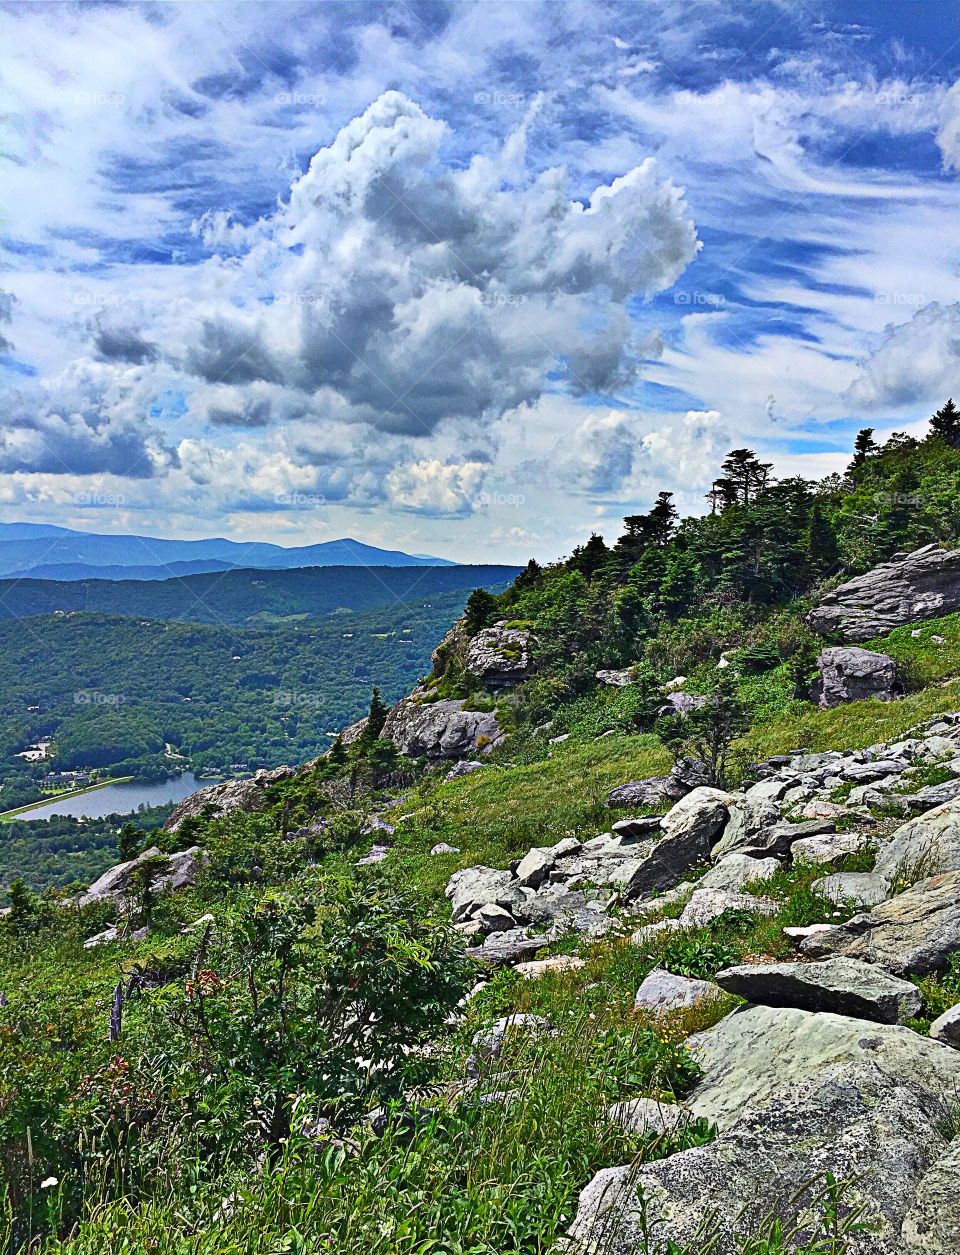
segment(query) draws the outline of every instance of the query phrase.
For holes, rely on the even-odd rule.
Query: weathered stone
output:
[[[693,1117],[685,1106],[675,1103],[666,1103],[650,1098],[638,1098],[613,1104],[606,1112],[611,1121],[620,1125],[629,1132],[637,1135],[669,1133],[684,1128],[691,1123]]]
[[[463,760],[458,762],[448,771],[444,777],[445,781],[450,782],[468,775],[482,768],[484,764],[477,760]]]
[[[872,698],[888,700],[894,696],[898,681],[895,661],[889,656],[853,646],[839,646],[825,649],[817,660],[819,674],[812,691],[812,699],[822,708],[831,708],[845,703]]]
[[[634,1004],[636,1009],[659,1014],[693,1007],[704,1001],[718,997],[718,989],[712,982],[688,978],[674,974],[662,968],[656,968],[648,974],[637,991]]]
[[[465,663],[467,671],[479,677],[487,686],[500,687],[515,684],[529,676],[533,669],[530,655],[531,637],[529,631],[498,624],[492,627],[483,629],[472,638],[467,649]]]
[[[507,910],[493,903],[489,903],[478,908],[472,917],[478,922],[485,933],[500,933],[509,931],[517,927],[517,922]]]
[[[733,1255],[768,1216],[782,1220],[787,1230],[825,1190],[825,1171],[845,1184],[844,1209],[863,1207],[863,1218],[872,1228],[848,1248],[859,1255],[901,1255],[901,1226],[912,1205],[917,1184],[947,1146],[937,1126],[944,1113],[944,1098],[960,1085],[960,1056],[904,1028],[806,1010],[751,1006],[729,1016],[687,1043],[705,1074],[685,1103],[693,1115],[718,1125],[718,1140],[646,1165],[603,1169],[582,1192],[568,1250],[580,1255],[599,1249],[606,1255],[636,1255],[650,1245],[644,1235],[652,1232],[663,1247],[672,1240],[680,1250],[701,1249],[712,1236],[711,1255]]]
[[[680,715],[686,715],[693,711],[701,708],[706,704],[707,698],[702,696],[697,696],[680,692],[671,692],[666,695],[664,703],[658,712],[661,716]]]
[[[689,870],[707,861],[712,842],[727,820],[730,795],[716,789],[701,787],[694,790],[674,806],[661,821],[662,835],[627,884],[625,896],[630,899],[672,886]]]
[[[943,1013],[930,1024],[929,1036],[933,1039],[960,1050],[960,1005],[955,1005]]]
[[[817,879],[811,885],[811,889],[836,903],[848,902],[860,907],[872,907],[885,901],[890,896],[890,886],[886,879],[874,872],[841,872]]]
[[[548,944],[549,938],[544,935],[528,937],[521,928],[507,932],[491,934],[482,945],[467,948],[466,955],[483,966],[492,970],[510,966],[532,958],[536,951]]]
[[[503,735],[494,713],[465,710],[463,700],[449,699],[428,702],[420,700],[421,694],[412,694],[391,709],[381,734],[382,738],[391,741],[406,757],[425,757],[432,760],[469,758],[475,752],[487,753],[502,742]]]
[[[204,861],[202,850],[195,846],[183,851],[163,856],[157,846],[151,846],[135,859],[116,865],[103,874],[84,892],[76,900],[78,906],[83,907],[100,901],[121,899],[128,891],[138,868],[149,861],[156,859],[165,859],[165,865],[156,875],[153,881],[154,893],[167,893],[193,885]]]
[[[715,861],[735,850],[745,853],[774,853],[778,844],[769,837],[768,831],[775,828],[780,818],[780,811],[774,802],[768,799],[750,800],[743,795],[733,795],[728,805],[729,819],[718,842],[711,849],[711,858]]]
[[[799,823],[777,822],[751,829],[743,825],[733,831],[733,840],[728,840],[728,830],[711,850],[711,858],[718,860],[730,852],[738,852],[757,859],[772,857],[784,857],[790,853],[795,843],[811,835],[821,835],[834,829],[835,823],[831,820],[816,819]]]
[[[478,1031],[472,1039],[473,1053],[472,1059],[477,1063],[488,1063],[499,1059],[508,1040],[518,1034],[523,1036],[551,1031],[553,1027],[549,1021],[542,1017],[527,1013],[513,1013],[496,1021],[489,1028]]]
[[[723,856],[696,884],[699,889],[740,891],[747,882],[767,880],[783,866],[776,858],[756,858],[738,851],[734,851]]]
[[[923,975],[943,967],[949,955],[960,948],[960,872],[952,872],[921,881],[899,895],[863,914],[803,942],[801,948],[805,955],[814,958],[842,955],[878,964],[896,975]]]
[[[621,688],[626,687],[634,683],[633,668],[630,667],[618,670],[604,669],[596,671],[595,676],[600,683],[608,686]]]
[[[844,583],[826,596],[819,606],[806,619],[814,630],[825,635],[838,631],[846,641],[861,641],[885,634],[896,627],[944,615],[960,608],[960,550],[945,550],[932,543],[902,557],[898,557]]]
[[[895,977],[870,964],[846,958],[836,958],[818,962],[745,965],[722,970],[714,977],[720,988],[759,1004],[776,1007],[796,1007],[810,1011],[824,1011],[891,1024],[903,1023],[920,1013],[922,999],[915,985]]]
[[[606,805],[613,808],[657,806],[669,801],[678,801],[696,787],[710,785],[709,771],[704,763],[693,760],[682,760],[673,767],[668,775],[630,782],[612,789],[606,799]]]
[[[430,853],[432,855],[456,854],[460,852],[459,847],[454,847],[445,842],[441,842],[431,848]]]
[[[734,891],[700,887],[694,891],[678,920],[679,928],[701,928],[728,911],[734,910],[766,915],[775,914],[777,907],[773,901],[748,894]]]
[[[912,878],[919,874],[928,876],[950,871],[960,871],[960,801],[949,801],[902,825],[893,833],[889,842],[880,850],[874,868],[891,882],[905,875]]]
[[[611,826],[614,835],[631,839],[643,838],[660,831],[661,817],[657,815],[649,816],[623,819],[616,822]]]
[[[498,870],[478,865],[453,873],[445,889],[445,894],[451,902],[453,922],[458,922],[473,914],[479,907],[489,903],[510,902],[509,890],[514,879],[509,871]]]
[[[860,832],[847,831],[840,833],[825,834],[801,838],[792,843],[790,851],[793,860],[822,864],[836,862],[845,857],[859,853],[870,846],[870,839]]]
[[[226,780],[202,788],[177,804],[164,824],[164,829],[173,833],[186,818],[203,816],[208,810],[211,815],[221,815],[236,810],[255,812],[262,810],[268,805],[266,790],[270,786],[294,775],[294,768],[281,767],[268,771],[258,771],[252,778]]]
[[[535,889],[539,887],[547,878],[556,861],[556,856],[551,849],[534,848],[522,859],[516,869],[516,877],[519,883]]]
[[[955,1255],[960,1249],[960,1142],[954,1142],[928,1169],[919,1182],[915,1198],[904,1219],[901,1232],[902,1250],[906,1255]]]
[[[523,978],[527,980],[537,980],[547,975],[558,974],[579,969],[586,965],[586,960],[575,956],[557,955],[540,960],[536,960],[519,963],[514,967],[514,971]]]
[[[954,779],[935,785],[925,786],[912,793],[902,794],[888,800],[908,812],[920,813],[929,811],[946,803],[960,799],[960,779]]]

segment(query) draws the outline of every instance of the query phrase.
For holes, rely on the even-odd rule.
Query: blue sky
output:
[[[857,428],[921,431],[930,412],[960,388],[960,10],[924,0],[859,3],[762,2],[285,4],[0,5],[5,125],[0,297],[0,518],[176,536],[219,534],[297,544],[341,536],[472,560],[558,557],[594,529],[615,538],[619,521],[669,487],[684,510],[699,510],[718,462],[731,446],[751,444],[785,474],[821,475],[844,466]]]

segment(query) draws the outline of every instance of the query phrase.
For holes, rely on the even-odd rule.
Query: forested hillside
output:
[[[253,626],[304,617],[320,617],[344,608],[356,611],[509,580],[517,571],[511,566],[380,567],[344,566],[281,570],[248,569],[203,573],[162,580],[77,580],[64,582],[28,579],[0,580],[0,618],[17,618],[59,612],[76,613],[122,614],[187,622]]]

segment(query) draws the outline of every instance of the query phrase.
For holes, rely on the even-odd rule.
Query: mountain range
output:
[[[60,526],[26,523],[0,524],[0,577],[37,578],[57,580],[116,579],[157,580],[186,575],[241,569],[290,569],[303,567],[360,566],[394,567],[447,566],[456,565],[447,559],[382,549],[347,537],[305,546],[285,547],[265,542],[236,542],[224,538],[173,540],[137,535],[113,535],[82,532]]]

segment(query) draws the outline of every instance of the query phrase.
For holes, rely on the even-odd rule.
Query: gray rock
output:
[[[482,768],[484,764],[477,760],[463,760],[456,763],[446,774],[444,778],[447,783],[466,776]]]
[[[544,1018],[530,1013],[514,1013],[496,1020],[489,1028],[477,1032],[472,1039],[473,1054],[471,1058],[474,1064],[494,1062],[499,1059],[508,1040],[516,1035],[528,1035],[552,1031],[553,1025]],[[468,1073],[477,1074],[468,1061]]]
[[[391,847],[380,844],[374,844],[371,848],[367,855],[357,860],[357,866],[365,866],[378,864],[386,860],[390,853]]]
[[[550,849],[534,848],[522,859],[516,869],[516,878],[520,884],[536,889],[547,879],[556,861],[556,856]]]
[[[507,910],[497,904],[489,903],[477,909],[472,918],[478,922],[483,932],[491,934],[511,931],[517,927],[517,922]]]
[[[455,872],[449,879],[444,893],[451,902],[453,923],[457,923],[472,915],[478,908],[489,903],[498,904],[507,904],[512,900],[510,892],[513,878],[509,871],[498,870],[478,865]]]
[[[851,1236],[850,1255],[901,1255],[901,1225],[913,1204],[917,1183],[947,1148],[937,1125],[944,1115],[943,1097],[960,1086],[960,1056],[904,1028],[804,1010],[751,1006],[729,1016],[688,1043],[705,1074],[685,1103],[693,1114],[718,1125],[718,1140],[640,1167],[630,1165],[602,1170],[582,1192],[568,1250],[579,1255],[601,1249],[605,1255],[637,1255],[650,1245],[644,1235],[653,1232],[660,1246],[672,1241],[681,1251],[704,1249],[712,1234],[711,1255],[734,1255],[768,1215],[783,1220],[788,1229],[822,1189],[826,1170],[845,1183],[844,1208],[862,1207],[872,1232]],[[818,1182],[797,1199],[802,1182]]]
[[[874,872],[840,872],[818,879],[811,884],[811,888],[837,904],[848,902],[860,907],[873,907],[885,901],[890,896],[890,886],[886,879]]]
[[[901,894],[865,913],[801,943],[801,950],[808,957],[817,958],[841,955],[878,964],[898,976],[922,975],[941,969],[953,951],[960,949],[960,872],[951,872],[919,882]]]
[[[898,557],[846,582],[830,593],[808,617],[807,621],[814,630],[822,634],[837,632],[847,641],[861,641],[885,634],[896,627],[948,614],[960,607],[960,550],[945,550],[932,543],[902,557]]]
[[[596,671],[595,676],[598,681],[605,685],[620,688],[629,686],[634,683],[633,667],[629,667],[618,670],[609,669]]]
[[[893,777],[892,783],[897,783],[897,777],[905,768],[905,763],[890,759],[860,763],[852,762],[843,766],[842,775],[845,782],[857,782],[858,784],[870,782],[879,782]]]
[[[656,968],[648,974],[637,991],[634,1003],[636,1009],[659,1014],[693,1007],[706,1000],[712,1000],[718,998],[718,989],[712,982],[688,978],[674,974],[662,968]]]
[[[775,914],[777,908],[776,903],[768,899],[758,898],[749,894],[712,888],[699,888],[694,891],[677,922],[679,927],[692,929],[703,927],[729,910],[745,911],[765,915]]]
[[[847,958],[834,958],[819,962],[746,965],[723,970],[714,978],[721,989],[761,1005],[777,1007],[796,1007],[810,1011],[825,1011],[888,1024],[903,1023],[920,1013],[922,999],[915,985],[895,977],[872,965]]]
[[[166,866],[156,877],[153,884],[155,892],[161,894],[192,886],[205,861],[202,851],[197,846],[169,855],[162,855],[157,846],[151,846],[135,859],[116,865],[103,874],[75,901],[81,908],[97,902],[120,899],[127,893],[139,866],[148,861],[159,857],[166,859]]]
[[[657,806],[669,801],[678,801],[696,787],[710,785],[710,774],[705,764],[692,760],[682,760],[673,767],[668,775],[630,782],[612,789],[606,799],[606,805],[615,808]]]
[[[735,850],[745,853],[775,853],[777,843],[771,840],[767,830],[775,829],[780,817],[780,810],[773,801],[761,799],[750,800],[743,795],[733,795],[728,806],[729,818],[721,837],[711,850],[711,856],[715,861]]]
[[[686,715],[693,711],[701,708],[706,704],[707,698],[702,696],[697,696],[679,692],[672,692],[666,695],[663,706],[659,709],[658,714],[662,716],[677,715]]]
[[[848,831],[840,833],[825,834],[801,838],[792,843],[790,852],[793,860],[822,864],[834,863],[845,857],[859,853],[868,848],[871,843],[868,837],[859,832]]]
[[[626,885],[625,895],[628,900],[672,886],[689,870],[707,861],[711,844],[727,820],[730,795],[716,789],[699,787],[682,799],[662,818],[661,825],[662,835]]]
[[[830,708],[846,703],[870,698],[891,699],[895,694],[898,682],[895,662],[889,656],[853,646],[841,646],[825,649],[817,660],[819,674],[811,695],[821,708]]]
[[[918,812],[926,812],[945,803],[960,799],[960,779],[946,781],[937,785],[925,786],[915,792],[901,795],[890,800],[907,811]]]
[[[638,1098],[613,1104],[606,1113],[611,1121],[620,1125],[629,1132],[637,1135],[671,1133],[683,1128],[690,1124],[693,1118],[687,1108],[677,1103],[666,1103],[650,1098]]]
[[[717,861],[726,854],[735,851],[757,859],[772,857],[784,857],[789,854],[797,841],[812,835],[821,835],[834,829],[835,823],[831,820],[810,820],[798,823],[779,822],[760,827],[750,828],[742,824],[733,830],[732,839],[728,839],[727,829],[711,851],[711,857]]]
[[[780,800],[789,787],[789,781],[775,777],[762,780],[748,788],[745,792],[745,798],[751,803],[775,802]]]
[[[432,760],[469,758],[477,752],[486,753],[500,744],[505,738],[494,713],[465,710],[463,700],[449,699],[428,702],[420,700],[422,694],[417,693],[403,699],[388,714],[381,736],[395,744],[402,754],[410,758],[425,757]]]
[[[631,839],[645,838],[659,831],[661,824],[661,817],[657,815],[623,819],[616,822],[611,826],[614,835]]]
[[[915,1198],[904,1219],[901,1232],[902,1250],[907,1255],[918,1253],[925,1255],[955,1255],[960,1249],[960,1142],[955,1142],[930,1166],[919,1182]]]
[[[878,855],[874,869],[891,881],[905,875],[911,878],[918,874],[929,876],[951,871],[960,871],[960,801],[950,801],[936,807],[917,819],[911,819],[897,829]]]
[[[481,679],[487,686],[496,688],[515,684],[528,677],[533,671],[530,654],[531,636],[528,631],[498,624],[492,627],[483,629],[472,638],[467,649],[465,663],[467,670]]]
[[[580,957],[564,955],[556,955],[540,960],[517,963],[513,970],[525,980],[536,980],[548,975],[560,974],[586,967],[586,960]]]
[[[164,830],[174,832],[184,820],[191,817],[200,817],[208,807],[214,815],[221,815],[236,810],[256,812],[264,809],[268,803],[266,791],[270,785],[277,783],[294,775],[294,768],[281,767],[268,771],[258,771],[252,778],[227,780],[207,786],[190,795],[177,804],[164,824]]]
[[[440,842],[430,849],[430,855],[456,854],[460,852],[459,847],[454,847],[445,842]]]
[[[734,851],[723,856],[697,883],[699,889],[738,891],[748,882],[768,879],[780,869],[782,865],[776,858],[756,858],[738,851]]]
[[[930,1024],[929,1035],[932,1039],[960,1050],[960,1005],[955,1005],[943,1013]]]
[[[494,970],[515,965],[532,958],[535,953],[549,942],[549,938],[544,935],[528,937],[521,928],[508,932],[491,934],[481,946],[468,947],[465,953],[468,957],[485,967]]]

